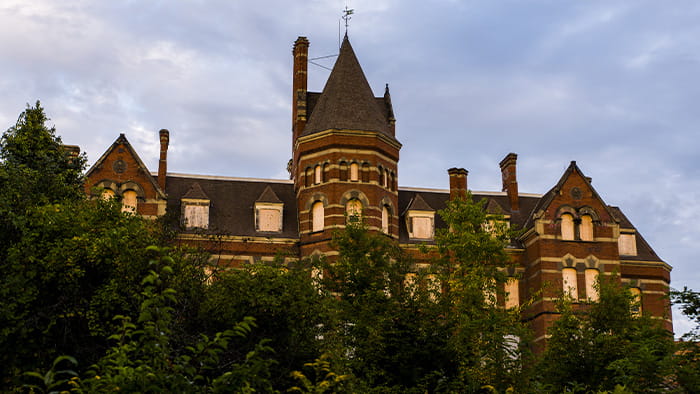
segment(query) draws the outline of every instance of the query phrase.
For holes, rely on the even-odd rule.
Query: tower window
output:
[[[348,179],[348,167],[346,162],[342,161],[339,165],[339,175],[340,181],[347,181]]]
[[[507,309],[519,306],[519,280],[514,277],[509,277],[505,285],[506,298],[505,302],[505,306]]]
[[[312,231],[314,232],[323,231],[325,226],[324,207],[323,203],[320,201],[316,201],[312,206],[311,214],[312,224]]]
[[[362,182],[366,182],[365,183],[369,182],[369,171],[370,167],[368,163],[364,163],[362,166],[362,172],[361,174]]]
[[[305,185],[308,187],[312,185],[313,175],[313,169],[309,167],[309,168],[306,169],[305,181]]]
[[[316,184],[320,184],[322,181],[322,169],[321,165],[316,165],[314,169],[314,183]]]
[[[361,201],[357,199],[350,199],[346,204],[346,209],[347,219],[348,223],[358,222],[361,221],[362,209],[363,209]]]
[[[390,233],[389,227],[390,221],[390,213],[388,207],[389,206],[384,205],[382,208],[381,224],[383,233],[388,234]]]
[[[359,164],[354,162],[350,164],[350,181],[359,181]]]

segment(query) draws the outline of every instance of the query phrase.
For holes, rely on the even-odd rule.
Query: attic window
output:
[[[204,229],[208,229],[209,219],[209,211],[210,201],[207,199],[182,199],[182,224],[188,230],[197,228]]]
[[[634,233],[621,233],[618,239],[618,246],[620,255],[633,256],[637,256],[636,237]]]
[[[261,232],[282,232],[283,204],[279,203],[255,203],[255,215],[256,231]]]
[[[408,216],[408,226],[409,238],[413,239],[428,240],[433,239],[434,233],[434,212],[424,211],[409,211]]]

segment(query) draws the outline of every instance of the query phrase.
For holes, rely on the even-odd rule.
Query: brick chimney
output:
[[[502,176],[502,185],[503,183],[502,191],[507,192],[510,203],[510,207],[511,211],[519,211],[519,204],[518,187],[516,175],[516,168],[517,154],[513,153],[509,153],[500,163],[500,165]]]
[[[463,168],[448,168],[450,191],[450,200],[454,200],[458,198],[466,199],[467,191],[467,179],[468,171]]]
[[[169,144],[169,131],[166,129],[162,129],[159,131],[160,139],[160,156],[158,170],[158,184],[162,191],[166,192],[167,161],[167,152]]]
[[[301,36],[294,42],[293,53],[293,93],[292,106],[293,144],[304,129],[307,119],[307,103],[306,99],[307,93],[308,50],[309,42],[307,38]]]

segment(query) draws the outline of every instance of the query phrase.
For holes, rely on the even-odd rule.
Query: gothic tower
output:
[[[329,245],[333,231],[344,227],[348,221],[363,220],[371,231],[381,232],[398,240],[398,163],[401,144],[395,139],[395,121],[388,86],[383,97],[375,97],[364,74],[346,35],[342,43],[338,57],[322,93],[307,92],[308,39],[300,36],[294,44],[293,121],[293,154],[291,170],[297,200],[301,257],[318,252],[334,255]]]

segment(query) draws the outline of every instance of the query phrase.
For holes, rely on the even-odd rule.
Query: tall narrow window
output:
[[[642,293],[640,288],[636,287],[630,288],[630,292],[632,296],[632,307],[631,311],[634,316],[641,316],[642,312]]]
[[[565,268],[562,270],[563,284],[563,288],[564,294],[569,296],[574,300],[578,300],[577,271],[573,268]]]
[[[122,198],[122,212],[136,212],[137,208],[137,193],[132,190],[128,190],[123,193]]]
[[[382,228],[382,232],[386,234],[389,234],[390,214],[388,207],[389,206],[384,205],[382,208],[382,214],[381,218]]]
[[[563,240],[574,240],[574,222],[572,214],[561,214],[561,236]]]
[[[366,183],[370,181],[369,177],[370,175],[370,167],[368,163],[364,163],[362,166],[361,177],[362,182],[364,182]]]
[[[350,181],[359,181],[359,164],[354,162],[350,164]]]
[[[383,187],[388,188],[389,186],[389,171],[385,169],[384,172]]]
[[[348,179],[348,166],[346,162],[342,160],[339,165],[339,175],[340,181],[347,181]]]
[[[322,170],[322,182],[328,182],[330,179],[330,164],[327,163],[323,165]]]
[[[316,165],[314,169],[314,183],[316,184],[320,184],[322,181],[322,168],[320,165]]]
[[[320,201],[316,201],[312,206],[312,231],[314,232],[323,231],[325,225],[324,210],[324,204]]]
[[[307,167],[305,178],[305,185],[308,187],[312,185],[313,177],[313,169],[309,167],[308,169]]]
[[[348,223],[361,221],[362,209],[362,203],[357,199],[350,199],[346,204],[346,209],[347,219]]]
[[[519,306],[519,280],[514,277],[509,277],[505,285],[506,298],[505,302],[505,306],[507,309]]]
[[[599,297],[599,293],[598,291],[597,284],[599,272],[597,269],[586,269],[585,272],[586,294],[587,298],[592,301],[598,301]]]
[[[580,233],[580,239],[584,241],[593,241],[594,239],[593,227],[592,216],[588,215],[581,216]]]
[[[379,175],[379,184],[384,187],[386,186],[386,173],[384,170],[380,165],[378,169]]]

